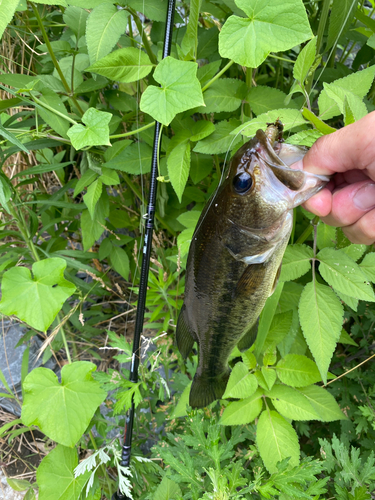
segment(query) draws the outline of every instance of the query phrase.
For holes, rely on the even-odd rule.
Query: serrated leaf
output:
[[[95,210],[96,205],[99,199],[102,192],[102,182],[98,179],[95,181],[88,187],[87,192],[83,197],[83,199],[89,211],[92,218],[94,218]]]
[[[335,290],[335,292],[342,301],[355,311],[357,311],[359,300],[342,293]]]
[[[101,75],[112,80],[127,83],[133,82],[141,79],[148,75],[154,67],[147,54],[140,50],[133,47],[125,47],[117,50],[98,60],[87,69],[87,70]]]
[[[226,389],[222,399],[231,398],[240,398],[242,399],[250,397],[256,390],[258,386],[257,381],[254,375],[250,373],[244,363],[238,362],[234,367],[230,375]]]
[[[212,84],[203,94],[204,100],[206,106],[198,110],[203,113],[226,112],[231,112],[236,110],[241,104],[246,94],[247,88],[244,82],[237,79],[225,78],[221,78]]]
[[[280,380],[285,384],[292,387],[302,387],[321,381],[321,377],[318,369],[315,363],[310,359],[305,356],[294,354],[288,354],[279,361],[276,367],[277,374]]]
[[[90,59],[90,64],[93,64],[97,61],[108,55],[118,41],[121,35],[125,32],[127,19],[130,14],[125,10],[119,10],[113,5],[107,3],[103,3],[92,10],[87,20],[86,37],[88,52]]]
[[[339,340],[340,343],[345,344],[353,345],[358,347],[358,345],[350,336],[346,331],[347,330],[343,329],[342,328],[341,333]]]
[[[284,124],[284,131],[290,130],[305,124],[307,123],[302,116],[301,112],[296,109],[283,108],[270,111],[257,116],[257,117],[241,125],[230,133],[234,135],[240,133],[248,137],[253,137],[258,129],[264,129],[267,127],[267,123],[273,123],[279,119]]]
[[[336,295],[330,288],[315,281],[306,285],[301,295],[299,306],[299,314],[301,326],[304,336],[321,374],[323,381],[327,382],[327,374],[330,361],[340,335],[343,319],[343,307]]]
[[[181,204],[182,195],[186,185],[187,180],[189,175],[190,165],[190,145],[188,141],[181,143],[174,148],[170,153],[167,159],[167,163],[169,178],[174,189]]]
[[[292,325],[293,313],[290,309],[289,311],[280,313],[275,315],[270,326],[263,348],[264,352],[277,346],[286,336],[289,332]]]
[[[276,381],[277,377],[276,372],[274,369],[263,366],[261,369],[261,372],[263,376],[264,380],[266,384],[266,388],[267,390],[271,390]]]
[[[191,152],[191,156],[190,177],[194,184],[198,183],[203,179],[211,172],[213,165],[213,159],[205,155],[193,152]]]
[[[226,21],[219,35],[219,52],[222,57],[232,59],[237,63],[247,67],[256,68],[264,61],[270,52],[277,52],[289,49],[312,37],[312,34],[304,6],[301,0],[272,0],[264,4],[254,0],[237,0],[237,6],[246,12],[249,18],[243,18],[232,15]]]
[[[192,383],[191,381],[185,388],[181,395],[178,399],[178,402],[172,414],[171,415],[171,419],[182,417],[186,415],[187,413],[187,407],[189,404],[189,396]]]
[[[366,245],[362,244],[351,244],[349,245],[344,247],[340,250],[343,252],[349,257],[356,262],[361,258],[366,251],[368,247]]]
[[[209,121],[204,120],[200,120],[194,124],[192,134],[189,138],[191,142],[196,142],[201,140],[210,135],[215,131],[215,127],[213,123]]]
[[[327,247],[335,247],[336,241],[336,228],[328,225],[320,221],[317,227],[317,247],[321,250]]]
[[[352,0],[334,0],[332,6],[331,12],[329,18],[329,22],[327,42],[325,49],[327,52],[333,45],[338,43],[340,37],[344,35],[348,30],[350,25],[353,20],[357,4],[357,3]]]
[[[314,62],[316,53],[316,46],[317,40],[315,36],[301,51],[298,56],[293,68],[293,75],[296,80],[303,84],[307,76],[310,69]]]
[[[63,137],[67,138],[67,132],[69,128],[69,122],[62,117],[40,106],[38,109],[38,112],[46,123],[56,132]],[[40,100],[49,106],[69,118],[69,115],[66,108],[58,94],[54,91],[48,88],[42,88],[41,93]]]
[[[151,169],[152,149],[151,147],[144,143],[136,142],[127,147],[126,149],[121,152],[114,158],[103,164],[105,167],[125,172],[131,174],[142,174],[149,173]]]
[[[198,221],[201,214],[201,212],[197,210],[190,210],[190,211],[180,214],[177,218],[177,219],[181,224],[187,228],[192,228],[194,229]]]
[[[315,143],[317,139],[323,135],[319,130],[312,129],[314,130],[305,130],[292,135],[292,136],[288,137],[288,144],[300,145],[310,147]]]
[[[178,497],[182,496],[181,490],[178,484],[173,481],[166,476],[165,476],[154,493],[153,494],[153,500],[173,500]]]
[[[160,22],[165,22],[166,17],[167,5],[167,0],[120,0],[118,3],[125,6],[129,6],[133,8],[137,11],[141,12],[149,19]]]
[[[239,121],[235,119],[232,119],[228,121],[221,121],[215,125],[215,132],[205,139],[197,143],[193,150],[195,152],[207,154],[216,154],[225,153],[235,147],[241,141],[241,137],[239,136],[235,138],[230,134],[238,127]]]
[[[374,283],[375,283],[375,253],[368,253],[360,264],[360,268],[367,278],[369,280]]]
[[[85,9],[73,6],[68,6],[63,15],[64,21],[67,25],[74,33],[78,39],[84,35],[86,30],[86,24],[89,13]]]
[[[197,64],[192,62],[184,61],[179,61],[168,56],[159,63],[154,73],[153,77],[161,86],[160,88],[152,85],[149,86],[142,95],[140,105],[140,109],[145,112],[164,125],[169,125],[175,116],[179,113],[204,104],[200,83],[196,76]]]
[[[298,465],[300,452],[297,434],[289,423],[278,413],[267,409],[261,414],[257,425],[256,440],[261,457],[268,471],[272,474],[278,470],[276,466],[277,462],[284,460],[286,458],[290,457],[289,466],[294,467]]]
[[[112,118],[112,114],[110,113],[100,111],[95,108],[89,108],[82,117],[82,121],[86,126],[79,124],[74,125],[68,130],[67,135],[71,139],[73,147],[78,150],[88,146],[101,145],[111,145],[109,141],[109,123]]]
[[[2,1],[0,4],[0,37],[2,37],[3,33],[7,26],[11,21],[18,5],[19,4],[19,0],[5,0],[7,1]],[[66,6],[65,2],[64,3]]]
[[[50,258],[35,262],[32,266],[32,275],[29,269],[20,266],[14,267],[4,273],[1,289],[2,289],[2,299],[0,303],[0,311],[4,314],[9,315],[14,315],[34,328],[41,331],[45,331],[52,323],[63,304],[74,292],[76,288],[74,284],[68,281],[64,277],[64,271],[66,267],[66,260],[59,258]]]
[[[284,417],[293,420],[311,420],[318,419],[321,417],[312,406],[309,401],[296,390],[285,385],[276,384],[266,395],[267,397],[271,398],[274,406]]]
[[[44,457],[37,470],[36,477],[39,488],[38,500],[48,500],[52,499],[59,500],[77,500],[87,481],[91,474],[91,471],[87,471],[83,474],[75,478],[74,474],[74,470],[78,464],[77,450],[60,445],[56,447]]]
[[[91,218],[90,214],[88,210],[83,210],[81,216],[82,239],[83,243],[84,250],[88,250],[100,237],[104,233],[106,223],[105,218],[109,215],[109,211],[108,198],[105,197],[107,191],[103,191],[103,193],[97,204],[94,218]]]
[[[111,264],[115,271],[119,273],[127,281],[129,277],[130,266],[129,268],[129,258],[125,250],[117,246],[113,246],[113,247],[110,253]]]
[[[98,174],[90,169],[88,169],[81,177],[76,184],[73,196],[75,197],[93,182],[95,181],[95,180],[98,176]]]
[[[255,114],[259,115],[275,109],[290,108],[295,108],[297,107],[292,100],[287,107],[285,104],[286,94],[280,90],[275,88],[259,85],[259,86],[251,88],[248,93],[246,99]]]
[[[339,79],[335,80],[334,85],[352,93],[361,99],[363,99],[370,89],[375,75],[375,65],[374,65],[367,68]],[[340,115],[340,110],[335,101],[328,96],[326,91],[324,90],[320,93],[318,101],[320,118],[325,120]]]
[[[251,397],[238,401],[229,404],[225,409],[223,413],[219,422],[222,425],[241,425],[249,423],[253,421],[259,414],[261,410],[263,405],[263,401],[262,396],[263,393],[261,389],[257,389],[255,393]]]
[[[61,371],[61,385],[57,376],[52,370],[45,368],[36,368],[26,376],[23,386],[24,392],[24,399],[21,416],[23,424],[28,426],[36,425],[51,439],[65,446],[73,447],[81,437],[89,424],[96,410],[106,397],[106,392],[101,389],[100,385],[92,376],[92,372],[96,370],[96,366],[92,363],[84,361],[79,361],[68,365],[64,365]]]
[[[324,89],[326,92],[328,97],[334,101],[337,105],[340,111],[340,113],[344,115],[345,119],[345,125],[352,123],[367,115],[367,109],[362,99],[353,93],[338,86],[333,83],[331,84],[323,83]]]
[[[297,389],[300,392],[307,398],[316,411],[320,416],[319,420],[324,422],[328,422],[338,420],[345,420],[346,418],[344,414],[343,414],[333,396],[326,390],[316,385],[311,385],[306,387]]]
[[[281,281],[290,281],[296,279],[305,274],[311,269],[311,260],[314,256],[312,248],[302,244],[296,244],[294,245],[290,245],[287,247],[283,258],[281,271],[280,278]]]
[[[329,248],[325,248],[318,253],[317,258],[320,262],[319,271],[324,280],[340,292],[352,297],[364,300],[375,301],[374,293],[370,284],[367,280],[360,267],[341,250],[336,250]]]

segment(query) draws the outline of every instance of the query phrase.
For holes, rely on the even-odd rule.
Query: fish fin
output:
[[[274,292],[277,286],[281,272],[282,263],[281,263],[276,273],[272,289],[270,295],[271,296]]]
[[[193,334],[189,328],[187,319],[186,318],[186,307],[184,304],[179,315],[176,331],[176,343],[179,350],[183,358],[186,359],[192,349],[195,340]]]
[[[262,282],[264,278],[264,263],[254,264],[248,265],[245,269],[236,286],[234,293],[235,297],[241,294],[249,294],[257,288]]]
[[[216,377],[208,377],[204,375],[199,376],[195,375],[193,381],[190,392],[189,401],[189,405],[193,408],[202,408],[221,398],[225,391],[231,370],[228,366],[228,370]]]
[[[258,331],[259,321],[259,316],[255,323],[246,333],[240,340],[237,345],[238,349],[242,352],[243,352],[249,349],[253,344],[255,342]]]

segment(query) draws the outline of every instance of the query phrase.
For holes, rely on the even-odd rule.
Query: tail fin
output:
[[[216,377],[208,377],[204,375],[199,376],[195,375],[191,388],[189,399],[189,405],[193,408],[202,408],[221,398],[225,391],[230,374],[231,371],[229,366],[227,370]]]

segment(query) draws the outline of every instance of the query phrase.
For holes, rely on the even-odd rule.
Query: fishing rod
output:
[[[143,327],[148,278],[152,245],[157,187],[158,165],[158,159],[161,143],[161,131],[162,125],[156,121],[155,128],[151,166],[151,174],[149,196],[146,216],[145,233],[143,245],[139,292],[138,297],[131,364],[129,380],[134,383],[138,383],[138,370],[140,358],[140,340]],[[133,395],[131,408],[128,411],[125,418],[124,438],[120,466],[129,468],[131,455],[132,437],[135,408],[134,399]],[[173,24],[175,7],[175,0],[168,0],[168,1],[162,58],[169,56],[172,42]],[[127,496],[118,491],[112,496],[112,500],[130,500]]]

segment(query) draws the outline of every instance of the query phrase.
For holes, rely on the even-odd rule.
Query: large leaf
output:
[[[351,258],[347,256],[343,250],[336,250],[332,248],[325,248],[318,253],[317,258],[320,260],[319,271],[323,278],[335,289],[342,293],[355,298],[370,301],[375,301],[375,297],[370,283],[368,282],[360,267]]]
[[[297,390],[285,385],[277,384],[265,395],[272,399],[273,404],[278,411],[286,418],[294,420],[306,420],[319,419],[319,415],[307,399],[300,394]]]
[[[266,467],[271,474],[277,471],[276,463],[284,459],[290,457],[289,466],[294,467],[299,464],[299,445],[297,435],[293,428],[279,413],[266,409],[260,416],[257,426],[256,440],[261,457]]]
[[[38,109],[38,111],[45,122],[56,132],[63,137],[67,138],[67,132],[69,128],[69,122],[61,116],[56,114],[49,110],[40,106]],[[58,94],[49,88],[46,87],[41,90],[41,95],[40,100],[45,103],[49,106],[68,118],[69,116],[66,108]]]
[[[237,128],[239,121],[236,119],[232,119],[228,121],[221,121],[215,125],[215,131],[211,135],[197,143],[193,150],[195,152],[207,154],[216,154],[225,153],[233,149],[241,140],[241,136],[234,137],[230,135],[233,130]]]
[[[36,425],[51,439],[65,446],[73,447],[81,437],[88,425],[96,410],[106,397],[106,392],[102,390],[99,383],[92,378],[92,372],[96,370],[96,366],[92,363],[84,361],[79,361],[68,365],[64,365],[61,371],[61,384],[59,383],[57,375],[51,370],[44,368],[36,368],[26,376],[23,386],[24,392],[24,400],[21,417],[24,424],[28,426]]]
[[[360,267],[367,279],[374,283],[375,283],[375,253],[370,253],[365,256],[363,260],[360,264]]]
[[[251,88],[247,95],[246,99],[249,103],[254,113],[257,115],[276,109],[284,108],[288,107],[295,108],[296,106],[292,100],[287,107],[285,104],[286,94],[280,90],[275,88],[264,86],[259,85],[259,86]]]
[[[283,383],[293,387],[302,387],[321,381],[321,377],[318,369],[315,363],[310,359],[305,356],[294,354],[288,354],[278,362],[276,369],[278,377]]]
[[[74,476],[74,470],[78,464],[78,458],[76,449],[72,449],[59,445],[45,456],[39,466],[36,475],[39,488],[38,500],[77,500],[87,481],[92,471],[87,471],[76,478]]]
[[[4,137],[7,140],[18,147],[22,150],[27,153],[29,153],[28,149],[10,132],[3,127],[0,122],[0,135]]]
[[[312,34],[305,9],[302,0],[266,0],[262,2],[258,0],[236,0],[237,5],[247,14],[249,18],[243,18],[232,15],[226,22],[219,35],[219,52],[222,57],[232,59],[237,63],[250,68],[258,67],[266,58],[270,52],[277,52],[289,49],[311,38]]]
[[[64,22],[66,23],[69,28],[71,28],[74,33],[78,39],[84,35],[86,30],[86,24],[89,13],[85,9],[73,6],[69,6],[65,11],[63,15]]]
[[[261,389],[257,389],[257,390],[251,397],[238,401],[229,404],[225,409],[223,413],[219,423],[223,425],[240,425],[249,423],[253,421],[259,414],[261,410],[263,405],[263,401],[262,396],[263,392]]]
[[[245,364],[239,361],[234,367],[230,375],[226,389],[223,398],[239,398],[243,399],[252,396],[256,390],[258,386],[257,380],[254,375],[249,372]]]
[[[326,422],[337,420],[342,420],[346,419],[345,415],[343,414],[333,396],[326,390],[319,386],[315,385],[311,385],[306,387],[298,389],[309,401],[311,404],[319,414],[320,416],[319,420]]]
[[[104,3],[99,5],[92,11],[87,20],[86,37],[87,46],[91,64],[104,57],[113,49],[120,37],[125,32],[127,19],[129,13],[125,10],[118,10],[114,5]]]
[[[144,143],[136,142],[127,147],[114,158],[104,164],[105,167],[125,172],[131,174],[140,174],[149,173],[151,169],[152,149],[151,147]]]
[[[354,17],[355,11],[357,6],[357,2],[352,0],[334,0],[329,18],[329,23],[327,43],[324,51],[328,51],[333,45],[337,43],[340,37],[344,35],[347,31]]]
[[[153,66],[147,54],[139,49],[132,47],[127,47],[125,48],[119,49],[98,60],[88,68],[88,71],[94,72],[113,80],[127,83],[136,81],[148,75],[151,71]]]
[[[306,124],[306,123],[300,111],[296,109],[283,108],[274,110],[264,113],[236,128],[232,133],[233,134],[240,133],[248,137],[253,137],[258,129],[265,129],[268,123],[274,123],[277,119],[281,120],[284,126],[284,131],[290,130],[296,127]]]
[[[2,37],[4,31],[12,19],[20,0],[2,0],[0,3],[0,37]],[[65,2],[64,3],[66,6]]]
[[[203,113],[222,112],[231,112],[236,110],[241,104],[245,96],[247,88],[244,82],[237,79],[223,78],[213,83],[204,93],[204,99],[206,106],[198,110]]]
[[[288,281],[296,279],[305,274],[311,269],[311,260],[314,255],[312,248],[306,245],[298,244],[293,245],[289,245],[286,250],[283,259],[280,277],[280,280],[284,281]]]
[[[167,0],[120,0],[118,3],[125,6],[129,6],[133,8],[137,11],[141,12],[149,19],[160,22],[165,22],[166,18],[167,6]]]
[[[170,153],[167,160],[167,164],[169,177],[172,185],[178,197],[180,202],[181,202],[183,191],[184,191],[189,174],[190,166],[190,146],[189,141],[183,141],[174,148]]]
[[[324,382],[326,382],[328,369],[336,344],[340,337],[343,318],[343,307],[340,301],[335,294],[329,287],[314,281],[306,285],[301,295],[299,306],[299,313],[300,321],[304,336],[316,362]]]
[[[82,117],[82,121],[86,126],[79,124],[74,125],[68,130],[67,134],[71,140],[74,148],[78,150],[87,146],[102,145],[111,145],[109,141],[109,123],[112,118],[112,114],[100,111],[95,108],[89,108]]]
[[[111,263],[113,268],[117,272],[127,281],[129,277],[129,258],[125,250],[117,246],[113,246],[110,255]]]
[[[4,273],[1,287],[2,291],[2,299],[0,303],[0,310],[3,314],[10,315],[15,315],[37,330],[46,331],[57,315],[66,299],[72,295],[76,288],[73,283],[67,281],[64,277],[64,271],[66,267],[66,260],[59,258],[51,258],[36,262],[32,266],[32,273],[25,267],[16,266]]]
[[[204,104],[200,83],[196,76],[197,67],[197,63],[176,60],[171,57],[166,57],[158,65],[154,73],[154,78],[161,86],[161,88],[151,85],[146,90],[143,94],[141,99],[140,106],[141,110],[151,115],[156,120],[165,125],[169,125],[175,116],[179,113]]]
[[[95,208],[98,201],[102,192],[102,183],[100,179],[99,179],[95,181],[88,187],[87,192],[83,197],[83,199],[89,211],[92,218],[94,218]]]
[[[173,500],[178,497],[181,497],[182,494],[179,485],[170,479],[165,475],[162,481],[156,490],[153,494],[153,500]]]
[[[293,75],[296,80],[302,84],[303,84],[311,67],[314,62],[316,53],[316,45],[317,41],[315,36],[301,51],[297,59],[293,68]]]

